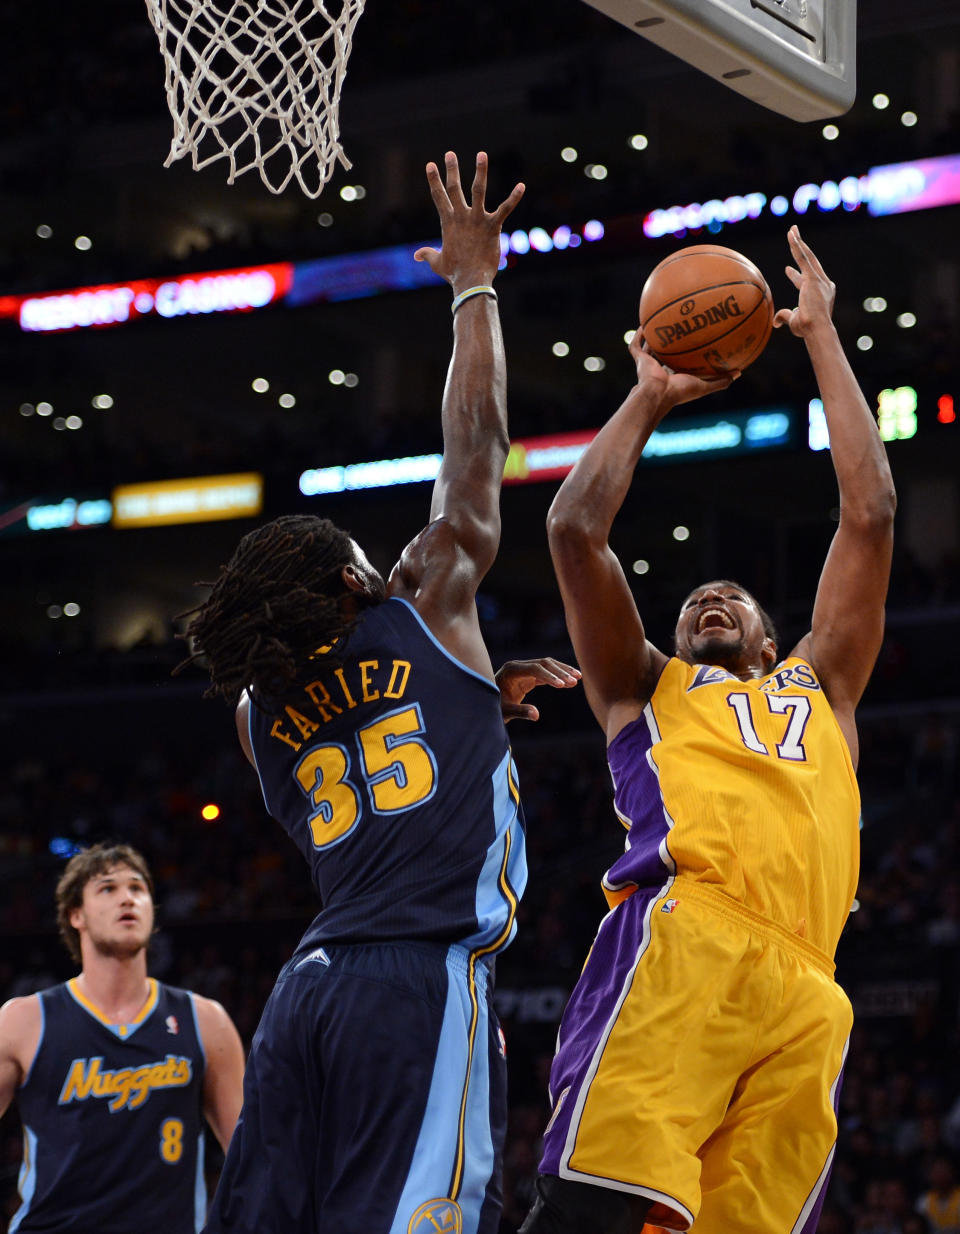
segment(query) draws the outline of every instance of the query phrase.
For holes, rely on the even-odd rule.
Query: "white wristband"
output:
[[[469,288],[454,297],[451,308],[451,312],[454,313],[466,299],[476,295],[482,294],[491,296],[495,301],[498,298],[495,289],[490,285],[478,285]]]

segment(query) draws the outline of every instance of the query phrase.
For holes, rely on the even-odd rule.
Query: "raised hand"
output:
[[[569,688],[576,685],[582,675],[578,669],[550,657],[532,660],[506,662],[496,674],[496,681],[501,694],[501,710],[505,723],[517,718],[535,721],[539,719],[539,710],[534,706],[522,702],[528,692],[539,685],[549,685],[555,688]]]
[[[520,182],[492,214],[485,209],[488,163],[486,152],[478,152],[470,202],[466,201],[461,184],[457,158],[453,152],[447,152],[445,159],[446,184],[442,181],[437,164],[427,163],[426,172],[430,191],[440,219],[442,238],[441,251],[427,246],[414,252],[414,260],[428,262],[432,270],[450,284],[456,295],[472,286],[492,284],[500,263],[500,234],[503,222],[510,215],[523,195],[525,186]]]
[[[689,374],[675,372],[662,364],[650,353],[641,329],[637,329],[628,347],[637,367],[638,385],[645,385],[659,391],[660,402],[669,408],[726,388],[740,375],[739,371],[733,371],[713,378],[705,379]]]
[[[788,230],[787,237],[791,251],[798,268],[789,265],[785,267],[786,275],[799,291],[797,308],[779,310],[774,317],[774,327],[787,325],[793,334],[799,337],[806,337],[817,328],[831,324],[836,287],[826,274],[815,254],[801,238],[798,227],[794,225]]]

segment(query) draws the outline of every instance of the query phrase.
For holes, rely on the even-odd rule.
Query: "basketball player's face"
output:
[[[154,908],[150,891],[140,874],[126,865],[117,865],[91,878],[84,886],[82,906],[71,912],[71,923],[99,954],[119,958],[134,955],[146,947],[153,930]]]
[[[772,666],[774,651],[772,642],[766,637],[759,609],[752,597],[742,589],[725,583],[711,583],[698,588],[690,594],[682,606],[676,629],[676,648],[678,657],[690,663],[716,665],[734,673],[765,671]]]

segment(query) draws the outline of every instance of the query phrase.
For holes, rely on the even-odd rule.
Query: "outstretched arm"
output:
[[[539,709],[534,705],[523,701],[530,691],[540,685],[548,685],[558,689],[569,688],[576,685],[581,675],[579,670],[551,657],[530,660],[505,662],[497,672],[495,679],[501,695],[501,710],[505,724],[516,718],[535,722],[539,720]]]
[[[817,589],[811,629],[794,651],[813,664],[850,747],[855,765],[859,754],[853,713],[870,677],[883,638],[884,607],[890,572],[896,497],[884,445],[839,340],[832,318],[835,287],[794,225],[787,236],[797,267],[787,267],[787,274],[799,292],[797,309],[778,311],[774,325],[786,325],[805,342],[820,391],[829,432],[831,456],[838,483],[840,499],[840,521],[829,550]]]
[[[629,489],[637,463],[652,432],[673,406],[729,385],[733,375],[709,381],[669,372],[648,353],[638,330],[629,348],[636,363],[638,380],[619,409],[598,434],[562,484],[550,508],[547,525],[550,549],[565,608],[567,625],[582,674],[587,699],[609,742],[625,724],[639,715],[648,702],[667,657],[648,642],[626,577],[608,542],[611,527]]]
[[[443,459],[433,492],[429,526],[407,547],[390,581],[390,593],[410,599],[442,644],[470,666],[492,678],[492,668],[481,638],[475,607],[476,589],[495,558],[500,536],[499,495],[509,442],[506,409],[506,366],[496,298],[486,291],[464,298],[454,312],[454,345],[442,403]],[[501,225],[523,195],[521,183],[493,213],[486,212],[487,155],[478,153],[470,203],[465,200],[455,154],[445,155],[445,185],[435,164],[427,164],[427,177],[442,227],[442,249],[423,248],[415,254],[450,284],[456,298],[475,288],[492,288],[500,260]]]

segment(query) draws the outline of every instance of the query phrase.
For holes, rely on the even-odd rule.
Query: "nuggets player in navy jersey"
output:
[[[283,517],[245,536],[188,629],[207,659],[214,691],[235,702],[241,746],[258,772],[266,806],[304,855],[323,906],[275,985],[253,1043],[245,1077],[243,1109],[211,1210],[208,1234],[493,1234],[499,1222],[505,1107],[504,1043],[491,1003],[494,956],[510,943],[526,878],[523,821],[499,692],[478,623],[475,592],[495,557],[500,536],[499,495],[508,446],[504,353],[493,281],[499,266],[501,226],[523,194],[519,184],[496,210],[486,211],[487,158],[478,154],[469,204],[463,195],[456,157],[447,153],[445,182],[432,162],[426,174],[442,227],[442,248],[415,254],[452,285],[454,345],[442,404],[443,460],[432,494],[429,523],[405,549],[385,583],[354,540],[327,520],[309,516]],[[553,662],[510,673],[504,685],[507,706],[524,714],[522,697],[533,684],[573,685],[579,674]]]
[[[521,1234],[632,1234],[648,1224],[703,1234],[811,1234],[816,1229],[837,1136],[836,1104],[852,1019],[849,1001],[834,979],[833,953],[854,897],[858,873],[857,706],[880,648],[891,555],[895,495],[883,444],[831,322],[835,288],[795,227],[790,230],[788,276],[798,291],[797,308],[779,310],[775,319],[805,341],[826,413],[842,513],[818,585],[809,632],[780,660],[773,626],[750,592],[726,579],[695,587],[681,605],[672,657],[648,642],[630,587],[607,539],[649,436],[670,408],[722,386],[665,370],[634,338],[637,384],[565,480],[547,519],[550,547],[588,700],[607,738],[616,812],[627,831],[626,850],[603,878],[610,907],[562,1019],[550,1080],[552,1114],[545,1133],[537,1197]]]
[[[197,1234],[206,1213],[203,1142],[204,1116],[225,1151],[240,1110],[244,1051],[234,1025],[220,1004],[147,977],[146,951],[154,926],[153,881],[143,856],[127,845],[97,845],[72,857],[58,883],[56,900],[61,937],[82,971],[74,979],[39,993],[13,999],[0,1008],[0,1114],[16,1099],[23,1126],[24,1152],[19,1181],[20,1202],[9,1231],[96,1234]]]

